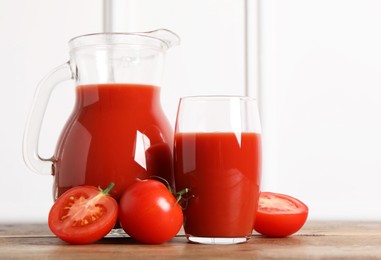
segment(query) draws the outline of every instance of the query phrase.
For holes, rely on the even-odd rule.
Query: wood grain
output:
[[[381,222],[308,222],[301,231],[287,238],[269,238],[254,234],[251,240],[247,243],[235,245],[202,245],[188,243],[183,235],[179,235],[169,242],[159,245],[148,245],[140,244],[130,238],[106,238],[94,244],[77,246],[68,244],[55,237],[49,230],[46,224],[20,224],[0,225],[0,259],[128,259],[143,259],[147,258],[164,259],[172,258],[191,259],[320,259],[381,259]]]

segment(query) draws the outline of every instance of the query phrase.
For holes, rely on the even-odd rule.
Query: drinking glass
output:
[[[184,206],[184,228],[188,241],[197,243],[210,244],[232,244],[245,242],[251,237],[258,200],[261,175],[261,150],[260,125],[257,101],[251,97],[231,96],[197,96],[180,98],[176,121],[174,143],[175,186],[177,190],[189,189]]]

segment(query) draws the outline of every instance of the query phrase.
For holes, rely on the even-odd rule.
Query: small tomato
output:
[[[139,242],[150,244],[159,244],[167,241],[171,239],[177,234],[181,227],[183,222],[183,215],[181,207],[175,197],[163,183],[149,179],[138,181],[128,187],[122,195],[119,202],[119,220],[122,227],[126,233]]]
[[[273,237],[283,237],[288,236],[298,231],[305,223],[308,215],[308,207],[304,203],[297,199],[287,195],[269,192],[261,192],[259,199],[258,207],[255,218],[254,226],[254,230],[266,236]]]
[[[56,201],[49,212],[48,223],[50,229],[56,236],[65,241],[72,244],[86,244],[94,242],[102,238],[110,232],[116,223],[118,215],[118,205],[115,199],[107,195],[114,185],[113,182],[105,191],[92,186],[78,186],[70,189],[60,196]]]

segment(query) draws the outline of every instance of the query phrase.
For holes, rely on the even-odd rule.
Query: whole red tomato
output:
[[[273,237],[283,237],[288,236],[298,231],[305,223],[308,215],[308,208],[304,203],[297,199],[287,195],[269,192],[261,192],[259,199],[258,207],[255,218],[254,226],[254,230],[266,236]]]
[[[54,234],[61,239],[72,244],[86,244],[94,242],[102,238],[109,233],[116,223],[118,215],[118,205],[115,199],[107,195],[112,188],[114,184],[112,183],[105,191],[92,186],[81,186],[75,187],[67,191],[59,197],[52,207],[49,213],[48,222],[49,227]]]
[[[181,228],[183,221],[183,215],[181,207],[176,199],[164,184],[155,180],[141,180],[129,186],[122,195],[119,202],[119,220],[122,227],[126,233],[139,242],[150,244],[157,244],[165,242],[169,240],[175,236]]]

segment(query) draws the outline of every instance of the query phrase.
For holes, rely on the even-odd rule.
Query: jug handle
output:
[[[39,137],[42,123],[47,105],[48,105],[49,99],[53,89],[57,85],[61,82],[74,78],[68,61],[52,70],[47,76],[46,75],[38,85],[34,97],[31,111],[29,113],[24,133],[23,144],[23,157],[26,164],[32,171],[41,174],[52,175],[52,163],[54,159],[53,157],[49,158],[43,158],[39,155],[38,151]]]

